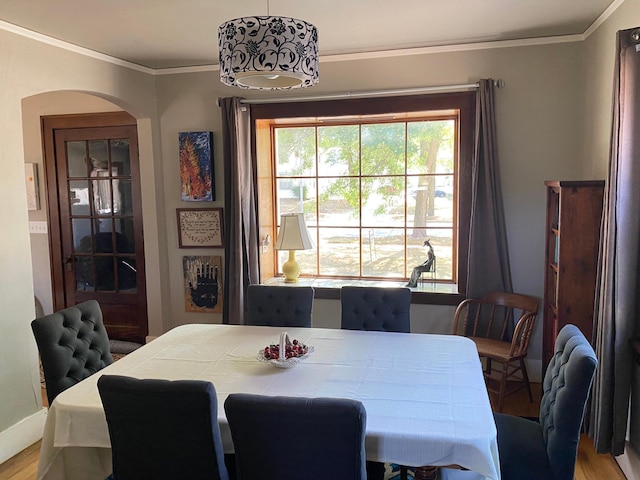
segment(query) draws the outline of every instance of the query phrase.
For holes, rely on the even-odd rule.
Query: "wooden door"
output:
[[[143,342],[148,330],[141,201],[138,156],[137,129],[135,119],[124,112],[110,114],[43,117],[43,131],[45,142],[45,166],[47,183],[54,299],[54,310],[60,309],[91,299],[99,301],[110,338]]]

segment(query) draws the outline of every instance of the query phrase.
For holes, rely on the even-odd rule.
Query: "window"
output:
[[[376,99],[342,102],[313,102],[273,105],[252,105],[252,114],[256,122],[256,150],[258,161],[261,237],[268,233],[276,238],[280,214],[303,211],[315,245],[315,250],[296,252],[303,273],[317,278],[407,282],[414,267],[427,260],[428,248],[423,242],[429,239],[436,256],[435,272],[423,274],[431,284],[463,285],[466,268],[470,165],[473,135],[472,127],[474,93]],[[260,260],[263,280],[278,274],[288,252],[271,252]]]

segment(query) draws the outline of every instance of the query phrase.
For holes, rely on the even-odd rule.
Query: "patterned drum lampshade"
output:
[[[318,83],[318,34],[315,26],[305,21],[287,17],[271,16],[239,17],[221,24],[218,34],[220,75],[221,82],[227,85],[251,89],[288,89],[312,86]]]

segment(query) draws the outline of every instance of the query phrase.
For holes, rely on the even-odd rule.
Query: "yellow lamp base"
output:
[[[298,263],[295,258],[295,250],[289,250],[289,256],[288,261],[283,264],[282,269],[285,278],[284,283],[298,283],[298,278],[300,274],[300,267]]]

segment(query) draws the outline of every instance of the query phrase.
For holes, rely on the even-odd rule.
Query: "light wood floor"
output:
[[[609,454],[596,454],[591,440],[584,434],[580,440],[575,476],[575,480],[626,480],[614,459]],[[39,456],[40,442],[37,442],[6,462],[0,465],[0,480],[32,480],[36,478],[37,465]],[[522,390],[508,397],[505,402],[504,412],[511,414],[522,416],[537,417],[539,409],[540,384],[533,384],[534,403],[530,403],[526,391]],[[46,398],[43,392],[43,401],[46,405]]]

